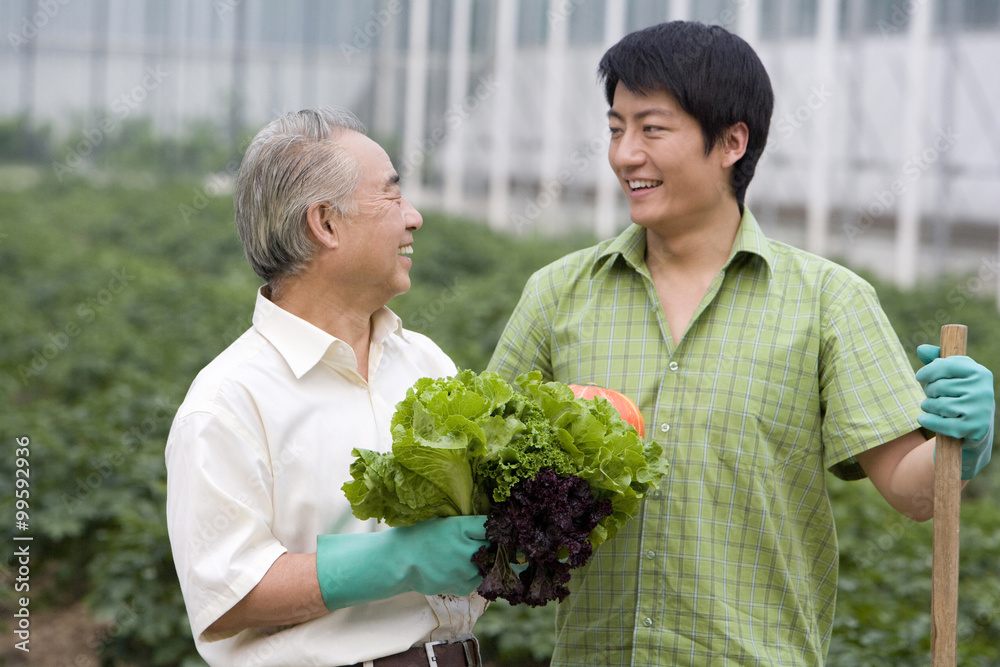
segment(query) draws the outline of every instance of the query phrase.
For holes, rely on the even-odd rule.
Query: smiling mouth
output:
[[[632,191],[636,191],[653,188],[661,185],[664,181],[650,180],[628,180],[627,183],[629,187]]]
[[[405,246],[401,246],[398,250],[399,255],[413,255],[413,249],[412,245],[407,245]]]

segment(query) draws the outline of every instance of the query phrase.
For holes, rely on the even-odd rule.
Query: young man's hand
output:
[[[995,399],[992,372],[965,355],[940,358],[940,347],[931,345],[922,345],[917,348],[918,357],[925,365],[916,373],[916,379],[923,384],[927,398],[920,404],[924,413],[917,419],[922,426],[936,433],[963,440],[962,459],[962,480],[972,479],[990,460],[994,433]]]

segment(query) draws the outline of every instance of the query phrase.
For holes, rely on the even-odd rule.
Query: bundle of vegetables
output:
[[[487,546],[473,557],[485,579],[478,592],[491,601],[501,596],[514,604],[541,605],[568,596],[569,570],[584,565],[593,551],[638,512],[644,493],[667,471],[660,447],[655,442],[643,443],[635,428],[622,420],[617,410],[605,398],[578,399],[569,385],[543,381],[538,371],[519,376],[516,389],[494,373],[463,370],[451,378],[419,379],[396,408],[392,421],[393,450],[385,454],[355,448],[350,481],[343,488],[355,514],[360,519],[377,518],[392,526],[406,526],[436,516],[487,514]]]

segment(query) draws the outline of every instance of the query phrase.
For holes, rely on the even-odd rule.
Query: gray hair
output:
[[[304,269],[316,250],[307,233],[306,214],[309,207],[316,202],[324,202],[343,218],[356,213],[354,192],[361,179],[361,171],[354,157],[335,140],[347,130],[365,134],[366,128],[350,111],[327,107],[290,113],[271,122],[256,135],[245,152],[234,186],[234,204],[236,225],[247,258],[256,273],[270,283]]]

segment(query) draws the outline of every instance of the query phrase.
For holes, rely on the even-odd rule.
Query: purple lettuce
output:
[[[570,593],[566,585],[570,577],[570,570],[584,565],[592,554],[593,546],[588,538],[595,526],[613,511],[610,499],[596,500],[587,482],[574,475],[559,476],[549,468],[513,486],[509,498],[491,506],[486,523],[488,546],[481,548],[473,558],[484,578],[477,592],[489,600],[503,598],[514,604],[543,605],[552,600],[561,601]],[[517,574],[511,565],[527,565]]]

